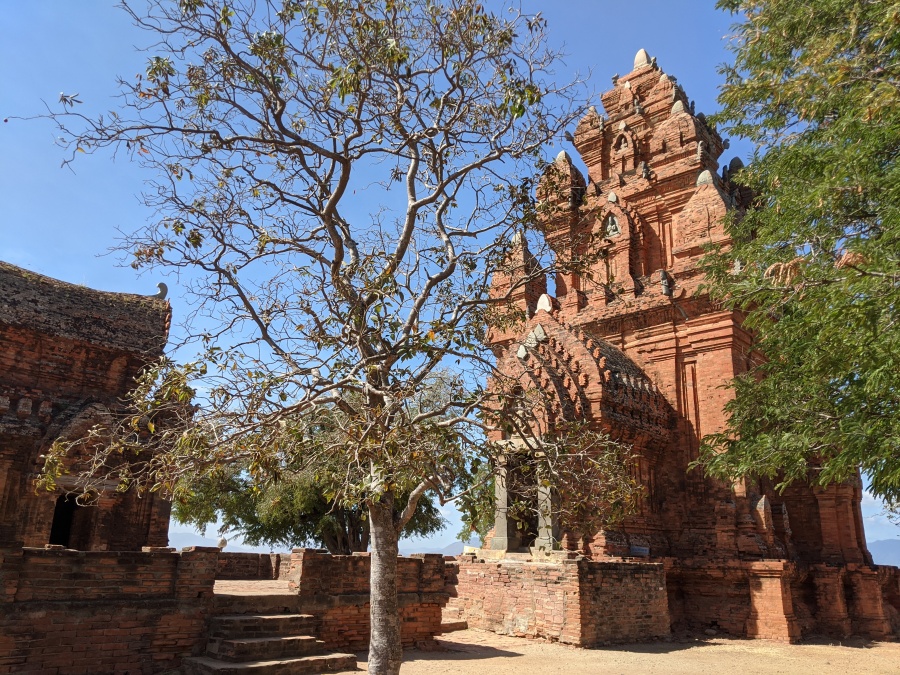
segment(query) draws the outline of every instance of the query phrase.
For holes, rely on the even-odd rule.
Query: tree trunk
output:
[[[393,500],[390,496],[385,496],[380,503],[370,503],[369,507],[371,540],[372,544],[370,583],[371,620],[368,671],[371,675],[395,675],[399,673],[402,660],[402,651],[397,584],[398,531],[394,523]]]

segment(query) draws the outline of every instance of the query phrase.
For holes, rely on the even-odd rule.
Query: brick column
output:
[[[826,565],[816,565],[811,568],[816,592],[816,618],[820,628],[823,632],[842,637],[850,635],[852,631],[844,590],[844,582],[845,568]]]
[[[216,574],[219,549],[215,547],[187,547],[182,550],[177,567],[176,589],[176,596],[179,600],[190,601],[212,602]]]
[[[753,562],[748,566],[751,610],[746,622],[746,633],[748,637],[794,642],[800,638],[801,633],[799,625],[793,612],[793,605],[788,576],[791,570],[788,564],[778,561]]]
[[[883,639],[892,635],[891,623],[886,614],[884,606],[879,577],[875,568],[851,564],[847,566],[847,587],[848,594],[847,603],[853,632],[871,639]]]

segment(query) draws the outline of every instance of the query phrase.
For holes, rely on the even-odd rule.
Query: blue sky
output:
[[[141,205],[139,197],[148,176],[126,160],[105,154],[80,158],[72,170],[59,168],[64,154],[54,143],[54,126],[45,120],[10,120],[0,125],[0,259],[63,280],[103,290],[151,294],[162,277],[157,271],[141,276],[106,252],[120,231],[141,227],[152,215]],[[116,76],[128,79],[145,70],[147,54],[137,48],[149,45],[151,36],[135,29],[111,0],[22,0],[4,3],[0,34],[0,118],[35,116],[45,111],[43,100],[56,110],[59,92],[79,93],[81,113],[96,113],[116,107]],[[657,58],[662,70],[676,76],[700,112],[715,112],[718,82],[717,65],[730,59],[726,40],[733,18],[714,9],[714,0],[644,0],[638,3],[606,0],[520,0],[525,11],[542,13],[550,23],[551,42],[568,53],[557,74],[561,81],[590,74],[589,91],[599,92],[611,87],[610,76],[630,72],[635,53],[642,47]],[[879,515],[881,506],[871,498],[863,501],[868,539],[898,538],[900,529]],[[419,546],[439,548],[451,542],[459,528],[452,508],[445,513],[453,522],[444,532]],[[166,279],[176,320],[188,312],[176,280]],[[734,138],[724,161],[737,154],[746,160],[752,148]],[[570,146],[563,142],[547,151],[548,157]]]

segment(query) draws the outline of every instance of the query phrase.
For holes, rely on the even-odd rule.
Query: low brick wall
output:
[[[299,591],[299,611],[316,615],[319,619],[318,637],[331,649],[361,650],[368,647],[370,624],[369,584],[370,560],[368,555],[337,556],[310,549],[295,549],[292,554],[288,576],[292,584]],[[398,559],[398,599],[400,607],[402,642],[407,647],[431,640],[440,632],[441,609],[448,599],[445,589],[443,556],[436,554],[422,554]]]
[[[207,617],[211,607],[218,549],[196,547],[176,553],[169,549],[134,552],[88,552],[26,548],[0,551],[0,582],[4,591],[0,599],[0,673],[55,673],[68,675],[114,673],[157,673],[179,666],[182,657],[201,653],[205,647]]]
[[[454,604],[470,626],[508,635],[540,638],[586,647],[609,643],[647,640],[669,635],[669,622],[663,565],[654,563],[600,562],[586,560],[537,563],[507,561],[495,562],[476,562],[474,558],[464,556],[459,559]]]
[[[218,557],[216,578],[223,580],[268,580],[284,578],[290,566],[290,554],[267,554],[235,552],[221,552]]]

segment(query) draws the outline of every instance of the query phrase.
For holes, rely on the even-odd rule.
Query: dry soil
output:
[[[438,640],[439,649],[433,651],[407,650],[402,675],[542,675],[546,674],[583,675],[642,673],[674,675],[777,674],[803,675],[900,674],[900,643],[874,643],[861,640],[829,641],[791,645],[767,641],[727,639],[715,637],[617,646],[587,650],[549,643],[502,636],[476,630],[467,630],[450,634]],[[365,654],[359,654],[358,668],[365,672]]]

